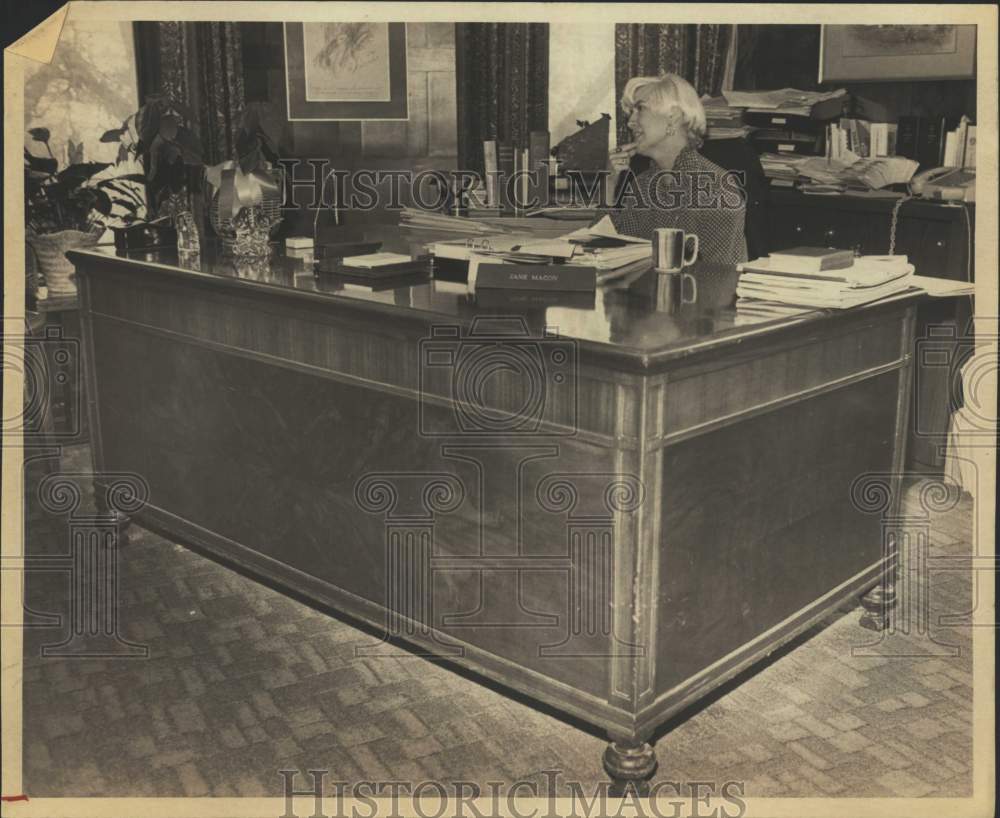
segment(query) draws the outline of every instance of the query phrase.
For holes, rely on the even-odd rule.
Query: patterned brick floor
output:
[[[280,769],[329,769],[329,781],[388,780],[493,781],[540,780],[543,770],[560,769],[560,782],[577,781],[588,787],[606,779],[600,765],[604,737],[421,658],[355,658],[355,646],[372,643],[373,637],[134,526],[131,545],[122,553],[120,620],[129,639],[150,645],[148,660],[40,658],[40,646],[65,638],[60,628],[40,627],[26,631],[24,678],[24,789],[30,796],[83,795],[121,796],[281,795]],[[972,607],[971,574],[967,569],[931,575],[931,639],[916,633],[890,636],[866,651],[879,637],[858,627],[858,609],[834,615],[754,673],[748,674],[657,741],[661,777],[673,781],[743,781],[746,796],[963,796],[971,794],[972,659],[969,627],[938,624],[941,614],[964,614]],[[965,497],[954,509],[930,517],[930,557],[960,557],[970,553],[972,503]],[[28,573],[28,605],[35,611],[66,613],[67,579],[62,573]],[[32,508],[27,537],[33,554],[67,552],[65,520]],[[919,481],[908,488],[905,506],[919,513]],[[87,449],[71,449],[68,462],[86,471]]]

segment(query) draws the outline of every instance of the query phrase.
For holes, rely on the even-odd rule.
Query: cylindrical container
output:
[[[698,236],[694,234],[685,234],[683,230],[676,228],[660,228],[653,231],[653,263],[656,270],[662,272],[676,272],[696,261],[698,255],[699,245]]]
[[[77,293],[75,281],[75,266],[64,254],[71,249],[87,248],[96,245],[100,237],[100,231],[84,232],[76,230],[65,230],[60,232],[44,234],[30,234],[27,238],[36,255],[39,271],[51,295],[68,295]]]

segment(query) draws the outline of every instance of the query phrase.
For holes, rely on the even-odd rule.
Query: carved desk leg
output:
[[[861,604],[864,609],[859,624],[864,628],[875,631],[884,631],[889,627],[890,613],[896,602],[895,586],[886,579],[872,589],[861,598]]]
[[[888,629],[892,610],[896,603],[896,586],[897,564],[898,557],[893,539],[890,546],[890,555],[888,566],[878,584],[861,597],[860,602],[864,610],[859,624],[864,628],[875,631],[883,631]]]
[[[647,796],[649,792],[649,780],[656,771],[657,763],[655,752],[648,742],[635,740],[617,740],[612,737],[603,756],[603,764],[612,781],[609,792],[612,797],[623,797],[628,787],[632,787],[639,796]]]

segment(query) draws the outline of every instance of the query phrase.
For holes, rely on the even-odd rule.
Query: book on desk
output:
[[[818,269],[802,271],[795,262],[800,260],[814,261],[820,253],[805,255],[811,248],[799,248],[799,256],[792,254],[789,261],[776,255],[740,265],[740,277],[737,288],[737,298],[817,308],[846,308],[864,305],[911,288],[914,268],[905,256],[870,256],[851,259],[851,264],[825,270]]]

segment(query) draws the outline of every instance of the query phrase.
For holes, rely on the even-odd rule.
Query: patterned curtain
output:
[[[761,26],[755,25],[741,25],[737,27],[738,34],[737,39],[735,64],[735,78],[734,87],[743,90],[757,90],[756,61]]]
[[[526,148],[530,131],[548,129],[548,24],[458,23],[456,29],[457,107],[460,168],[483,171],[483,141],[491,139],[511,142]]]
[[[138,68],[140,102],[150,93],[163,92],[184,103],[193,111],[198,121],[192,123],[199,135],[204,148],[206,164],[215,164],[233,157],[235,139],[245,102],[240,24],[233,22],[164,22],[135,22],[136,51]]]
[[[676,73],[688,80],[700,94],[716,95],[720,93],[726,74],[726,64],[731,39],[735,36],[732,25],[616,24],[615,29],[615,70],[616,104],[620,107],[623,89],[628,80],[635,76],[653,76],[665,73]],[[628,141],[627,119],[618,116],[618,143]]]

